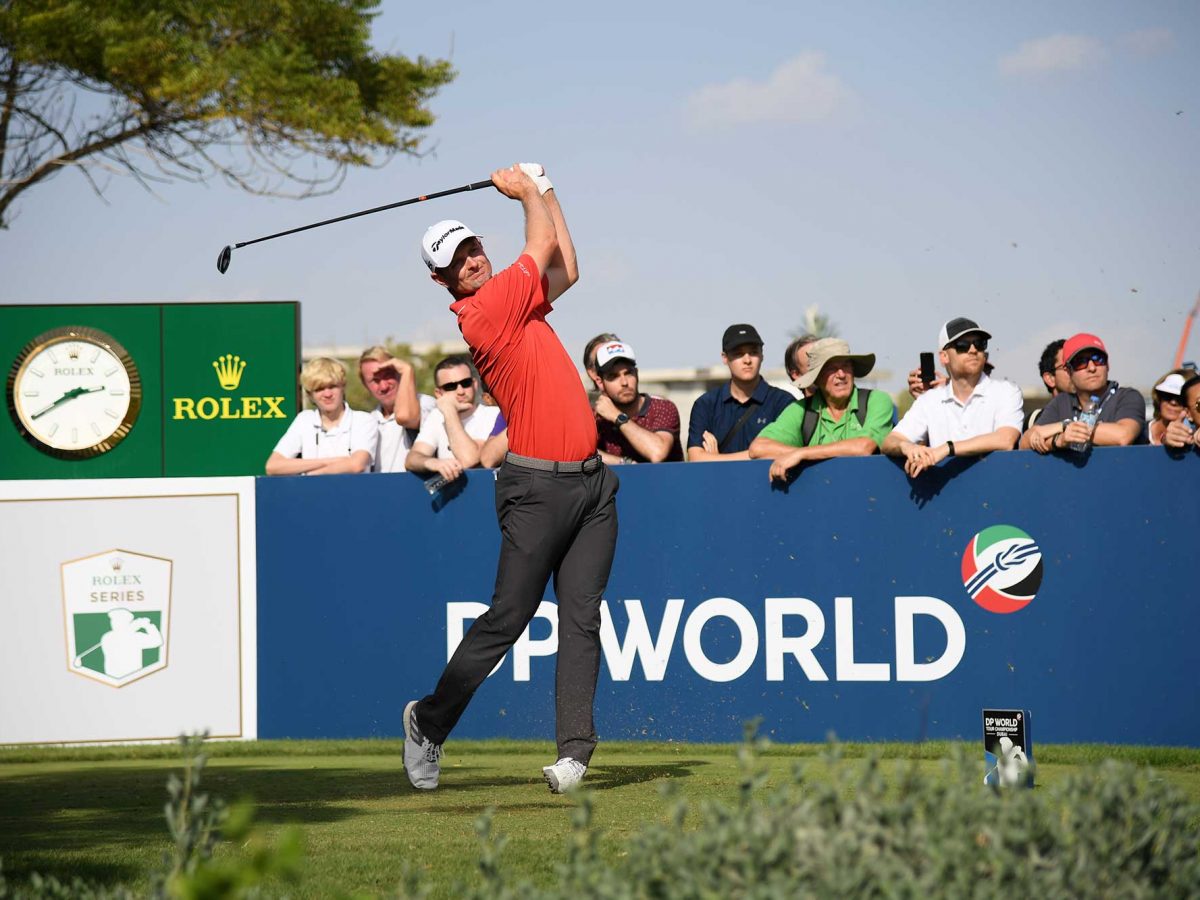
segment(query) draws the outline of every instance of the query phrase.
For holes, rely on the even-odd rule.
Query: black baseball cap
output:
[[[963,317],[959,317],[947,321],[940,330],[938,340],[938,347],[943,350],[952,342],[968,333],[977,333],[990,340],[991,335],[983,329],[973,320]]]
[[[750,324],[735,324],[728,327],[724,333],[722,341],[722,352],[728,352],[743,344],[755,344],[760,346],[764,343],[756,329]]]

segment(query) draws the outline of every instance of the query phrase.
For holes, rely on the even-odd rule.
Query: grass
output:
[[[478,843],[473,824],[486,807],[495,808],[494,828],[508,836],[504,865],[541,885],[550,885],[574,807],[569,799],[551,795],[541,781],[540,767],[553,759],[553,745],[539,742],[452,742],[447,746],[441,789],[428,794],[410,789],[400,763],[401,743],[392,741],[210,743],[203,789],[229,801],[252,797],[263,832],[272,837],[289,823],[302,827],[306,856],[300,886],[286,889],[292,896],[323,897],[354,892],[382,893],[396,888],[407,866],[431,875],[439,896],[453,896],[453,884],[475,879]],[[76,748],[0,749],[0,855],[9,881],[22,882],[33,872],[142,887],[169,847],[163,816],[165,778],[180,762],[175,746]],[[689,799],[734,798],[740,777],[733,745],[604,743],[597,752],[587,778],[606,856],[618,860],[623,842],[644,823],[666,816],[658,787],[671,782]],[[1048,785],[1081,767],[1109,757],[1152,767],[1195,801],[1200,801],[1200,749],[1048,744],[1037,749],[1039,784]],[[953,746],[948,743],[843,745],[843,756],[855,760],[874,752],[886,759],[907,759],[936,776]],[[762,754],[773,778],[785,779],[796,762],[803,762],[810,778],[824,777],[823,745],[776,745]]]

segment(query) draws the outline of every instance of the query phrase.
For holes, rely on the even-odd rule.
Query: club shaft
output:
[[[232,248],[237,249],[257,243],[319,227],[395,208],[462,192],[470,191],[492,186],[493,182],[489,179],[458,187],[412,198],[404,201],[388,204],[295,228],[255,239],[234,244]]]

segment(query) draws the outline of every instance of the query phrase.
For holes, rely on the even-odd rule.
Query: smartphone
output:
[[[922,352],[920,355],[920,379],[923,385],[927,388],[931,385],[935,377],[934,360],[934,354],[931,352]]]

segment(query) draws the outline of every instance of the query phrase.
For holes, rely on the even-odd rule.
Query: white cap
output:
[[[1181,374],[1175,373],[1171,373],[1162,379],[1153,389],[1159,393],[1172,395],[1177,397],[1181,396],[1183,387],[1185,380]]]
[[[600,346],[596,351],[596,367],[598,371],[603,369],[609,363],[619,359],[624,359],[631,363],[636,365],[636,359],[632,346],[617,340]]]
[[[422,258],[430,270],[445,267],[449,265],[459,244],[466,239],[479,236],[458,220],[442,220],[430,226],[424,234],[421,242]]]
[[[990,334],[983,329],[973,320],[963,317],[957,317],[946,322],[939,331],[937,346],[939,350],[945,349],[950,343],[969,333],[977,333],[988,339],[992,338]]]

